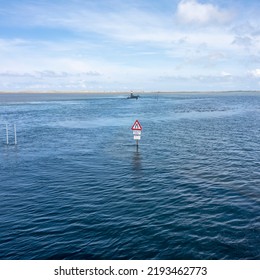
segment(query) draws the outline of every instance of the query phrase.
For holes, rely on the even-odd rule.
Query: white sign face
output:
[[[133,134],[136,135],[141,135],[141,131],[139,130],[133,130]]]
[[[140,140],[141,138],[141,136],[139,135],[134,135],[134,140]]]

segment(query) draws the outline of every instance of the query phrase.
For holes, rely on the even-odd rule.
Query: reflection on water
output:
[[[135,150],[133,153],[133,171],[138,172],[140,172],[142,168],[141,155],[141,151],[140,153],[139,148],[140,150],[139,145],[136,145]]]

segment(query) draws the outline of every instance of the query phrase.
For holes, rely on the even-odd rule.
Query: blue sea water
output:
[[[242,92],[226,94],[145,94],[138,100],[127,100],[125,95],[60,95],[0,94],[0,259],[260,259],[260,95],[256,93]],[[137,151],[130,127],[137,118],[143,127],[141,140]],[[14,145],[13,124],[16,124],[18,145]],[[6,145],[5,123],[9,126],[9,145]]]

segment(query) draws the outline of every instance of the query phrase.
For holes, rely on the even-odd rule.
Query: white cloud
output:
[[[179,4],[177,8],[177,17],[181,22],[189,24],[191,23],[200,24],[206,24],[215,22],[220,23],[224,23],[230,20],[232,16],[229,12],[221,9],[214,5],[210,4],[204,4],[200,3],[195,0],[182,0]]]
[[[250,47],[252,44],[252,39],[248,36],[236,36],[233,42],[231,43],[239,46],[247,47]]]
[[[83,37],[89,32],[103,36],[103,40],[106,39],[129,43],[140,43],[145,42],[149,44],[163,45],[178,41],[187,38],[186,43],[198,45],[205,43],[216,46],[227,45],[234,40],[226,30],[219,30],[215,27],[214,30],[203,30],[203,32],[198,32],[194,33],[192,29],[188,30],[183,30],[176,25],[171,17],[171,13],[165,14],[148,11],[129,7],[121,6],[120,11],[114,10],[108,10],[105,14],[95,10],[83,7],[81,10],[74,6],[69,4],[61,6],[54,3],[48,3],[48,5],[39,5],[20,8],[22,14],[27,15],[23,18],[19,18],[19,12],[15,20],[21,25],[37,26],[53,28],[60,28],[71,31]],[[217,7],[210,4],[201,4],[193,0],[186,0],[180,2],[177,8],[177,17],[184,22],[206,23],[215,21],[222,22],[227,20],[229,13],[221,10]],[[82,44],[85,48],[88,44]]]
[[[67,1],[68,3],[61,5],[54,2],[50,2],[46,3],[42,2],[36,5],[32,4],[19,5],[15,13],[16,17],[11,19],[18,24],[24,26],[36,26],[54,28],[60,28],[72,31],[72,32],[82,36],[88,32],[94,32],[92,33],[102,35],[108,38],[112,38],[127,41],[146,41],[150,40],[155,42],[169,40],[169,32],[165,28],[171,20],[166,17],[158,14],[145,11],[126,4],[117,5],[114,9],[102,10],[102,2],[100,8],[96,3],[91,5],[86,1],[82,1],[81,8],[72,1],[71,2]]]
[[[102,74],[95,71],[81,72],[76,73],[70,72],[61,71],[63,72],[57,72],[50,70],[44,70],[42,71],[33,71],[29,73],[27,72],[16,72],[12,71],[0,72],[0,77],[7,77],[11,78],[13,77],[17,78],[21,77],[34,78],[42,79],[40,78],[57,78],[76,77],[86,77],[84,76],[91,77],[97,77],[102,75]]]
[[[228,72],[222,71],[220,74],[221,77],[232,77],[232,75]]]
[[[251,71],[249,71],[249,73],[250,75],[255,78],[260,78],[260,69],[255,69]]]

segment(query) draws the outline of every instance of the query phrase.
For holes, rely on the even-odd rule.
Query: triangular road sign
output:
[[[142,127],[138,120],[136,120],[131,129],[134,130],[142,130]]]

